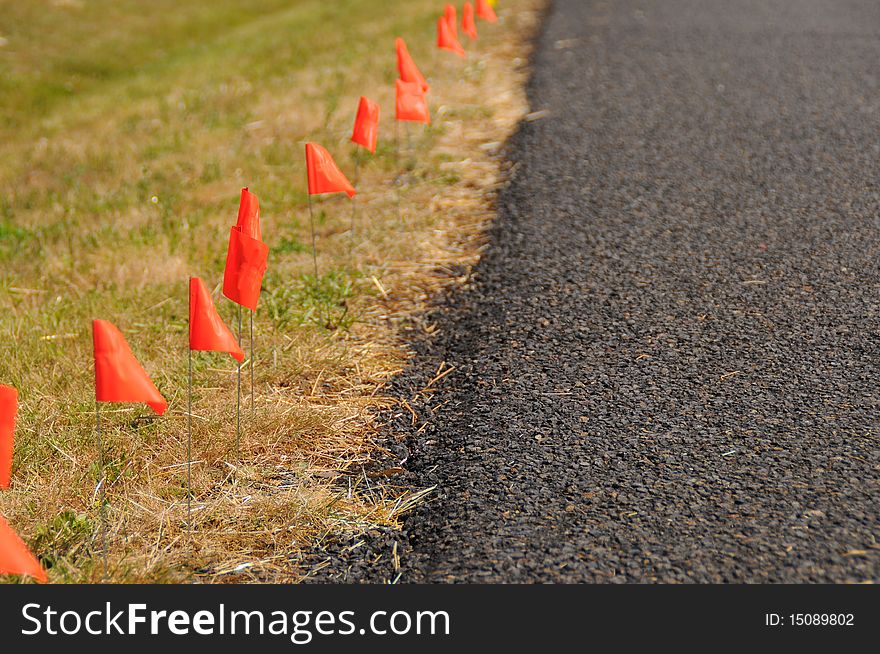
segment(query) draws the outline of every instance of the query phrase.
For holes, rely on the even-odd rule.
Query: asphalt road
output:
[[[408,518],[404,535],[380,535],[379,551],[396,540],[403,582],[805,582],[880,581],[879,304],[880,4],[872,0],[555,0],[540,37],[529,93],[533,110],[548,114],[523,126],[510,145],[511,181],[502,192],[491,245],[470,286],[445,304],[438,317],[439,336],[419,341],[417,362],[395,385],[404,398],[425,385],[442,360],[457,367],[417,409],[429,425],[416,434],[407,412],[398,417],[396,430],[411,432],[406,463],[414,486],[438,485],[433,499]],[[396,572],[349,565],[348,579],[380,579]]]

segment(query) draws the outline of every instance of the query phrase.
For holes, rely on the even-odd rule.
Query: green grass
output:
[[[350,311],[349,301],[354,291],[354,279],[339,270],[317,277],[305,275],[299,283],[284,285],[270,275],[266,285],[273,290],[268,291],[265,298],[267,315],[278,330],[285,330],[292,326],[313,326],[333,331],[339,329],[348,330],[356,318]]]
[[[459,84],[455,66],[432,49],[438,0],[394,0],[390,2],[303,0],[59,0],[12,2],[0,5],[0,186],[0,382],[17,386],[21,400],[11,492],[0,495],[0,511],[25,535],[56,581],[94,580],[97,462],[90,321],[100,317],[116,323],[172,407],[165,419],[142,421],[143,407],[108,407],[105,414],[113,572],[115,580],[179,580],[195,569],[222,569],[228,560],[265,557],[279,545],[275,535],[237,537],[273,525],[301,541],[370,521],[394,520],[378,497],[349,499],[310,475],[313,468],[343,469],[363,459],[371,420],[363,408],[381,403],[374,390],[400,363],[401,354],[387,345],[386,324],[364,317],[379,292],[375,281],[390,261],[416,261],[434,226],[428,185],[408,191],[421,196],[403,236],[388,183],[395,169],[392,111],[395,36],[404,35],[441,102],[443,85]],[[259,196],[264,238],[272,250],[257,319],[259,407],[245,419],[246,465],[228,489],[232,436],[231,404],[234,365],[228,356],[202,353],[196,357],[196,456],[206,463],[196,471],[196,490],[205,506],[204,545],[197,556],[174,545],[179,534],[186,371],[187,276],[199,275],[214,289],[221,281],[228,236],[243,185]],[[348,174],[358,157],[365,190],[352,256],[349,201],[338,196],[315,201],[320,273],[313,275],[303,151],[305,140],[322,142]],[[450,155],[433,155],[433,146],[447,131],[441,119],[426,130],[416,130],[405,165],[415,170],[412,180],[437,179],[439,187],[457,184],[460,176],[437,169]],[[380,143],[376,156],[356,152],[348,141],[358,96],[370,95],[382,105]],[[285,494],[271,488],[279,467],[295,471],[301,484]],[[486,121],[490,110],[472,106],[449,110],[449,117]],[[487,77],[479,64],[467,65],[465,79],[474,89]],[[243,513],[235,497],[258,497],[263,513]],[[236,311],[225,299],[217,307],[231,325]],[[301,398],[319,394],[313,407]]]
[[[353,98],[393,79],[393,35],[429,33],[434,1],[395,2],[378,11],[374,4],[351,0],[329,3],[312,0],[253,0],[249,2],[185,0],[93,0],[86,2],[4,2],[0,16],[0,33],[8,42],[0,53],[0,138],[3,144],[0,179],[6,192],[0,203],[0,287],[29,288],[37,294],[3,297],[3,308],[18,310],[1,321],[3,334],[23,339],[24,351],[4,368],[3,378],[26,389],[43,383],[44,361],[56,345],[39,345],[41,337],[77,332],[78,340],[62,342],[70,356],[87,361],[88,320],[96,314],[125,324],[134,315],[140,323],[161,325],[173,310],[180,314],[180,288],[188,274],[201,274],[215,284],[223,265],[227,225],[234,221],[238,188],[249,184],[260,197],[267,241],[273,246],[272,268],[284,276],[309,267],[310,243],[301,214],[306,204],[301,142],[312,137],[329,145],[342,165],[351,168],[344,136],[353,115]],[[390,169],[394,153],[384,144],[372,165]],[[146,356],[161,343],[145,336],[137,351]],[[175,302],[145,316],[147,308],[171,296]],[[246,126],[259,120],[267,133]],[[425,58],[426,46],[410,46]],[[317,219],[326,226],[326,210]]]

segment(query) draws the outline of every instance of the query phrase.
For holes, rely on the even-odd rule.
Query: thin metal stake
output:
[[[313,249],[313,256],[315,276],[316,284],[318,277],[317,255],[316,250],[316,240],[314,222],[313,210],[312,206],[311,193],[308,194],[308,202],[310,217],[311,233]]]
[[[189,349],[189,371],[187,388],[186,419],[186,528],[192,533],[192,349]]]
[[[400,141],[399,128],[400,122],[398,119],[395,123],[395,168],[397,172],[397,178],[395,181],[396,197],[398,218],[398,222],[402,224],[403,222],[401,207],[401,197],[402,173],[400,165]]]
[[[405,122],[404,127],[406,140],[405,147],[405,155],[408,162],[404,165],[408,168],[415,168],[416,162],[415,153],[412,144],[411,131],[410,122]]]
[[[356,196],[351,198],[352,206],[350,230],[349,253],[350,265],[353,265],[353,250],[355,233],[356,215]],[[359,145],[356,145],[355,156],[354,186],[357,188],[359,181]]]
[[[237,384],[236,407],[236,459],[240,458],[241,417],[241,362],[238,362],[237,371]],[[238,335],[239,345],[241,344],[242,336],[242,308],[240,304],[238,306]]]
[[[108,574],[107,551],[107,527],[106,504],[105,455],[103,441],[99,407],[100,403],[96,400],[95,406],[96,424],[96,429],[100,454],[99,460],[100,472],[100,486],[101,490],[99,499],[100,503],[100,511],[103,573],[102,580],[106,582]]]
[[[254,409],[254,366],[255,362],[254,355],[254,319],[255,311],[251,311],[249,315],[250,317],[250,409],[252,413]]]

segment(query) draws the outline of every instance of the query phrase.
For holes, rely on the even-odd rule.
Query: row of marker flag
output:
[[[94,320],[92,325],[95,378],[96,411],[100,403],[144,403],[160,416],[166,412],[168,403],[134,355],[121,331],[108,320]],[[269,248],[262,238],[258,197],[247,188],[242,188],[236,225],[231,226],[222,289],[223,295],[241,307],[256,312],[264,273],[267,268]],[[230,354],[240,365],[246,358],[239,342],[217,311],[210,290],[199,277],[191,277],[189,285],[189,351],[212,351]],[[403,39],[397,37],[395,44],[399,77],[396,82],[395,105],[397,121],[431,124],[427,96],[429,85],[412,58]],[[343,192],[353,199],[357,192],[325,148],[315,143],[306,143],[305,148],[309,196]],[[0,574],[29,576],[41,582],[48,580],[45,570],[4,518],[0,515]],[[10,484],[18,394],[15,388],[0,384],[0,489],[8,489]],[[378,143],[379,105],[367,98],[360,97],[351,142],[374,154]],[[457,13],[454,5],[447,4],[437,23],[437,47],[465,57],[466,53],[458,39]],[[470,2],[464,3],[460,30],[472,40],[477,39],[475,16],[492,23],[497,21],[492,0],[476,0],[476,11]]]

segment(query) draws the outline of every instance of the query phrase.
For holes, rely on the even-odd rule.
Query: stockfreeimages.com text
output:
[[[130,603],[119,609],[106,602],[103,608],[88,611],[58,610],[49,605],[30,603],[22,607],[23,626],[21,633],[28,636],[41,634],[68,636],[84,633],[95,636],[110,635],[148,635],[169,634],[182,636],[191,635],[262,635],[287,636],[293,644],[308,644],[316,636],[347,635],[403,635],[412,634],[429,636],[450,635],[450,615],[445,611],[373,611],[360,627],[354,611],[320,611],[300,610],[296,611],[230,610],[222,603],[214,610],[152,610],[144,603]]]

